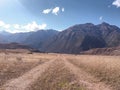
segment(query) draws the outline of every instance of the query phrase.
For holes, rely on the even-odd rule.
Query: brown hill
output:
[[[95,55],[120,55],[120,46],[116,47],[106,48],[99,48],[93,49],[86,51],[80,53],[82,54]]]
[[[16,43],[9,43],[7,44],[0,44],[0,49],[32,49],[28,46]]]

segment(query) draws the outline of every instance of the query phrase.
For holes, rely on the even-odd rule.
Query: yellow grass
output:
[[[61,62],[59,58],[58,60],[55,61],[57,62],[53,62],[53,63],[49,68],[49,69],[45,71],[39,79],[30,87],[29,86],[29,90],[86,90],[84,87],[79,85],[76,79],[73,74],[72,75],[68,69],[67,69],[62,61]]]
[[[24,53],[0,53],[0,87],[1,87],[9,80],[14,79],[19,77],[25,73],[29,71],[35,67],[39,65],[49,61],[50,60],[57,60],[43,73],[42,72],[42,76],[28,88],[30,88],[30,90],[87,90],[87,89],[79,84],[77,79],[71,71],[70,72],[68,67],[67,69],[65,66],[64,60],[66,60],[68,61],[77,67],[91,75],[92,76],[98,79],[98,82],[102,82],[105,83],[115,89],[112,90],[119,90],[120,88],[120,56],[103,56],[85,55],[72,55],[62,54],[64,55],[58,54],[48,54],[30,53],[32,54]]]
[[[107,84],[112,86],[112,88],[113,86],[115,90],[119,90],[120,88],[120,56],[90,56],[84,55],[82,56],[74,56],[76,57],[71,56],[73,57],[69,56],[68,58],[70,61],[71,62],[76,65],[83,69],[84,71],[88,72],[99,79],[101,82],[105,82]]]
[[[30,54],[24,54],[26,53],[22,54],[18,53],[20,54],[10,53],[4,54],[6,53],[0,53],[0,86],[1,86],[6,83],[6,81],[16,78],[22,75],[26,72],[38,65],[39,65],[49,60],[47,59],[49,58],[45,58],[44,55]]]

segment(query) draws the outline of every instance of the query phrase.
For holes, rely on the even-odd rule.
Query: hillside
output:
[[[116,27],[118,26],[111,25],[107,23],[103,22],[102,24],[96,25],[95,25],[91,23],[81,24],[73,26],[61,32],[56,36],[47,42],[50,42],[46,44],[45,44],[43,48],[44,48],[45,51],[50,52],[67,53],[81,53],[79,52],[84,51],[94,48],[99,48],[110,47],[119,46],[120,44],[120,28]]]
[[[31,49],[29,46],[16,43],[10,43],[6,44],[0,44],[0,49]]]
[[[58,33],[58,31],[50,29],[51,30],[40,30],[36,32],[30,33],[32,34],[28,36],[22,43],[30,46],[37,49],[42,47],[42,46],[46,41],[47,43],[47,39],[48,40]]]
[[[106,48],[120,46],[120,28],[114,25],[111,25],[107,23],[103,22],[103,23],[96,25],[95,25],[91,23],[81,24],[75,25],[64,30],[60,32],[55,30],[50,29],[48,30],[39,30],[35,32],[19,33],[12,34],[4,32],[4,34],[1,34],[0,37],[0,42],[3,43],[10,43],[15,42],[26,45],[44,52],[61,53],[65,53],[78,54],[81,52],[96,48]]]
[[[31,32],[21,33],[16,33],[12,34],[12,33],[7,34],[7,32],[2,33],[4,32],[0,32],[0,43],[10,43],[14,42],[27,45],[33,48],[37,48],[37,50],[39,46],[39,49],[42,45],[44,43],[50,38],[51,38],[58,33],[58,31],[50,29],[51,30],[39,30],[35,32]]]
[[[81,52],[81,54],[94,55],[115,55],[119,56],[120,54],[120,46],[116,47],[106,48],[100,48],[92,49],[87,51]]]

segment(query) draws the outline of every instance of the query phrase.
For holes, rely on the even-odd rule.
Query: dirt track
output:
[[[71,73],[73,73],[79,81],[79,84],[86,88],[88,90],[111,90],[109,86],[106,86],[104,83],[100,82],[102,83],[98,82],[99,81],[88,73],[84,71],[78,67],[69,62],[64,56],[63,58],[66,65],[66,67],[70,69]]]
[[[58,55],[56,59],[52,60],[49,61],[45,63],[34,68],[28,72],[27,72],[23,75],[18,78],[8,81],[5,85],[4,84],[1,90],[25,90],[29,89],[27,90],[33,90],[31,89],[30,88],[31,86],[34,87],[34,85],[37,81],[38,83],[39,78],[43,78],[41,77],[43,76],[49,72],[57,72],[57,69],[59,72],[59,69],[64,67],[63,71],[64,70],[67,69],[69,72],[69,74],[73,75],[74,81],[71,80],[69,84],[69,85],[74,82],[77,82],[73,84],[79,84],[78,87],[83,87],[86,89],[73,89],[72,90],[111,90],[113,89],[110,89],[110,87],[101,82],[100,82],[95,78],[88,73],[84,71],[78,67],[71,63],[67,59],[64,55]],[[53,75],[49,73],[53,78],[54,77],[53,79],[58,76]],[[69,89],[64,89],[66,88],[62,89],[62,88],[58,90],[71,90]],[[39,89],[39,86],[38,89],[35,90],[43,90],[44,89]],[[52,84],[52,80],[51,82],[47,82],[51,84]],[[62,74],[62,70],[61,73],[59,74]],[[57,90],[58,89],[55,89],[53,90]],[[68,73],[66,74],[65,72],[66,76]],[[50,89],[49,89],[47,90],[52,90]],[[66,78],[65,76],[64,78]],[[48,70],[50,71],[47,71]],[[33,89],[34,90],[36,89]]]
[[[20,77],[9,81],[4,85],[2,89],[5,90],[26,90],[29,85],[32,85],[30,84],[39,78],[37,77],[41,77],[40,76],[49,66],[54,60],[50,60],[52,61],[47,62],[44,64],[38,66],[34,68],[28,72],[24,74],[24,75]]]

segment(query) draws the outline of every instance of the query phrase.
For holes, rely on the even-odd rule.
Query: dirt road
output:
[[[44,82],[49,83],[49,86],[52,86],[54,88],[55,85],[58,85],[58,81],[57,80],[61,81],[62,79],[66,79],[67,77],[72,76],[73,78],[72,80],[68,80],[68,81],[66,81],[67,83],[69,83],[69,89],[68,88],[66,89],[66,88],[62,88],[64,86],[64,87],[67,87],[68,86],[68,84],[66,85],[66,82],[65,85],[63,85],[63,82],[62,83],[61,89],[58,90],[71,90],[72,84],[70,83],[77,82],[77,83],[74,83],[74,84],[79,84],[79,85],[77,85],[76,87],[84,87],[84,89],[80,89],[80,88],[74,89],[72,88],[72,90],[112,90],[110,87],[104,84],[103,82],[99,82],[99,80],[96,79],[97,79],[90,75],[90,74],[84,71],[70,62],[69,61],[64,55],[58,55],[56,59],[53,60],[51,60],[41,65],[40,65],[32,69],[33,69],[26,73],[24,75],[19,77],[20,77],[9,81],[5,85],[4,84],[1,90],[32,90],[32,89],[29,88],[32,86],[34,88],[34,85],[36,86],[37,85],[37,86],[41,86],[39,84],[43,83],[44,84],[41,79],[40,79],[41,81],[39,81],[39,78],[43,78],[46,75],[45,80],[47,78],[49,79],[51,76],[53,79],[58,78],[56,79],[56,82],[55,82],[55,80],[53,81],[52,80],[50,81],[50,80],[48,80],[48,82],[47,81]],[[44,87],[43,87],[43,89],[40,89],[41,87],[38,87],[37,89],[33,89],[33,90],[43,90],[44,89],[44,90],[46,90],[46,89],[44,89]],[[38,85],[35,83],[40,82],[40,83],[38,83]],[[61,75],[64,75],[64,77],[62,77]],[[47,89],[47,90],[52,90],[52,89]],[[60,85],[61,85],[61,82],[59,82]],[[60,74],[60,75],[56,75],[56,74]],[[53,85],[53,82],[54,82],[54,85]],[[48,88],[47,86],[44,86]],[[54,90],[57,90],[57,89],[54,89]],[[58,72],[58,71],[60,71]],[[55,72],[57,72],[55,73]],[[66,73],[66,72],[68,72]],[[63,74],[63,73],[65,73]],[[69,79],[71,79],[69,78]],[[73,80],[73,79],[75,79]],[[57,83],[55,84],[55,83]],[[64,68],[63,68],[64,67]],[[63,68],[63,69],[62,68]],[[62,69],[62,70],[61,69]],[[72,76],[73,75],[73,76]],[[61,78],[62,77],[62,78]],[[36,85],[35,85],[36,84]],[[53,85],[53,86],[52,85]],[[71,86],[70,86],[71,85]],[[74,85],[75,86],[75,85]]]
[[[38,79],[39,76],[40,78],[40,76],[49,66],[54,60],[50,60],[52,61],[47,62],[44,64],[38,66],[34,68],[28,72],[24,74],[24,75],[20,77],[9,81],[3,86],[2,90],[26,90],[29,85],[32,85],[30,84]]]
[[[95,78],[88,73],[84,71],[78,67],[73,64],[68,61],[70,60],[68,60],[64,57],[61,58],[63,59],[66,66],[66,67],[70,69],[71,73],[73,73],[79,81],[79,84],[83,86],[88,90],[111,90],[110,87],[101,82],[100,82]]]

